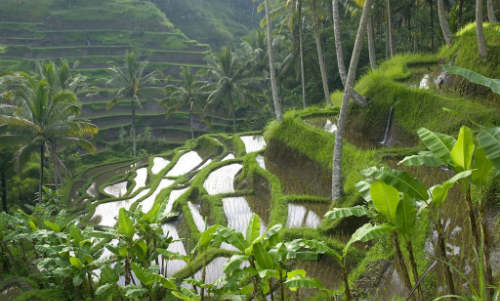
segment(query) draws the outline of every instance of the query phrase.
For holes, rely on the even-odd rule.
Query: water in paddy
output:
[[[198,154],[197,152],[193,151],[189,151],[181,156],[175,165],[167,174],[168,177],[177,177],[185,174],[192,170],[202,162],[203,160]]]
[[[256,160],[258,164],[262,169],[266,169],[265,159],[262,155],[258,155],[256,158]]]
[[[181,255],[187,255],[184,245],[180,240],[175,224],[167,223],[162,226],[163,232],[173,238],[174,241],[170,244],[167,250],[171,252],[177,253]],[[182,260],[168,260],[166,270],[167,268],[167,275],[171,275],[175,273],[186,266],[186,262]]]
[[[134,188],[131,193],[133,193],[141,188],[145,187],[146,186],[147,174],[147,167],[142,167],[144,168],[137,169],[136,172],[136,176],[134,179],[135,184]]]
[[[163,189],[167,188],[175,182],[175,181],[168,179],[162,179],[159,184],[155,191],[147,198],[141,202],[142,210],[145,213],[149,211],[153,206],[157,197]]]
[[[265,148],[266,144],[264,139],[263,136],[259,135],[256,135],[252,136],[241,136],[240,138],[243,142],[245,146],[246,152],[246,153],[250,153],[259,151]]]
[[[312,208],[316,207],[315,209],[318,211],[326,211],[326,209],[320,208],[321,206],[314,206],[314,204],[293,204],[289,203],[288,206],[288,213],[287,222],[286,226],[290,228],[301,227],[317,228],[320,223],[322,215],[317,215],[319,214]]]
[[[199,232],[201,232],[205,231],[206,227],[206,225],[204,217],[201,215],[200,210],[200,206],[192,203],[193,202],[188,201],[188,206],[190,210],[192,217],[197,228]]]
[[[171,211],[176,200],[189,189],[187,188],[182,189],[172,190],[169,197],[169,200],[166,207],[165,212],[166,214],[171,212]]]
[[[100,221],[98,225],[111,227],[115,225],[119,211],[122,208],[129,209],[131,205],[139,199],[145,196],[150,190],[143,190],[134,197],[130,199],[121,201],[111,202],[101,204],[97,206],[95,210],[94,217],[100,216]]]
[[[230,193],[234,192],[234,180],[237,173],[241,170],[242,166],[241,164],[230,164],[217,169],[208,176],[203,185],[208,194],[214,195],[224,193]]]
[[[96,184],[97,183],[93,182],[86,191],[86,193],[92,197],[96,197],[97,195],[97,191]]]
[[[151,169],[151,170],[153,174],[157,174],[167,166],[170,162],[170,161],[162,157],[155,157],[153,160],[153,166]]]
[[[210,164],[212,161],[213,160],[209,159],[208,160],[196,169],[196,171],[200,171],[201,170]]]
[[[235,156],[231,153],[227,155],[221,160],[223,161],[235,159]]]
[[[231,197],[222,199],[224,211],[227,218],[227,226],[242,233],[246,238],[246,230],[252,216],[254,214],[248,204],[247,200],[243,197]],[[261,221],[261,233],[263,233],[265,229],[265,225]]]
[[[127,193],[127,181],[123,181],[112,185],[110,185],[104,188],[104,192],[109,195],[115,198],[119,198],[123,196]]]

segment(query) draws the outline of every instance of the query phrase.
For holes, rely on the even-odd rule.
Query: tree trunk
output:
[[[491,267],[490,263],[491,255],[490,251],[492,248],[490,236],[488,232],[488,227],[486,223],[486,219],[484,218],[485,210],[485,205],[483,201],[480,208],[479,219],[480,229],[484,243],[483,248],[484,257],[483,264],[485,273],[485,277],[486,283],[494,283],[493,273]],[[492,300],[493,291],[490,287],[487,292],[488,294],[487,296],[488,300]]]
[[[323,89],[325,101],[327,105],[331,104],[327,75],[325,63],[322,50],[320,34],[319,27],[319,22],[317,13],[316,0],[312,0],[312,13],[313,23],[314,37],[317,51],[318,61],[320,69]]]
[[[367,29],[368,46],[369,54],[369,58],[371,69],[373,70],[377,68],[376,59],[376,54],[374,38],[373,29],[373,23],[371,15],[369,19],[368,18]]]
[[[0,171],[1,183],[2,201],[2,205],[4,212],[6,212],[8,211],[7,202],[7,196],[6,177],[6,173],[5,169],[3,169]]]
[[[493,2],[493,0],[487,0],[487,13],[489,22],[493,23],[497,23],[498,22],[495,15],[495,10]]]
[[[337,63],[342,84],[345,86],[347,76],[345,64],[343,56],[343,49],[342,44],[340,22],[340,18],[338,10],[338,0],[332,0],[332,12],[334,28],[334,36],[336,52],[337,59]],[[366,99],[354,90],[351,91],[354,100],[358,105],[362,106],[366,106],[368,102]]]
[[[389,57],[393,57],[394,55],[394,48],[392,30],[392,21],[391,4],[390,0],[386,0],[386,4],[387,24],[387,37],[388,45]]]
[[[299,29],[299,49],[300,53],[301,75],[302,96],[302,100],[303,108],[306,108],[307,104],[306,99],[305,76],[304,65],[303,42],[303,30],[302,9],[302,0],[298,0],[298,7]]]
[[[411,266],[412,272],[414,279],[415,285],[416,285],[419,279],[418,268],[414,254],[412,245],[411,240],[408,240],[407,245],[407,249]],[[422,290],[421,286],[419,286],[418,285],[417,290],[420,298],[424,297],[423,296]]]
[[[352,299],[348,278],[348,273],[345,261],[342,268],[342,269],[344,284],[344,292],[346,296],[346,301],[351,301]]]
[[[136,105],[134,100],[133,99],[131,103],[132,109],[132,124],[131,128],[133,144],[133,157],[137,156],[136,155],[136,147],[137,149],[136,142]]]
[[[265,10],[267,25],[267,48],[269,61],[269,65],[271,81],[271,86],[273,101],[274,109],[277,120],[282,120],[282,116],[281,107],[278,94],[277,87],[276,77],[275,73],[273,56],[272,45],[272,26],[270,17],[269,12],[269,7],[268,0],[264,0]]]
[[[232,119],[232,132],[235,133],[236,133],[236,120],[235,107],[233,101],[232,92],[229,93],[231,109]]]
[[[356,76],[356,72],[363,43],[363,38],[366,33],[366,26],[370,13],[372,2],[372,0],[366,0],[363,9],[360,22],[357,33],[346,81],[344,91],[338,124],[338,129],[335,138],[335,142],[333,155],[332,178],[332,200],[335,201],[343,196],[342,171],[342,157],[343,139],[347,118],[348,103]]]
[[[477,42],[480,56],[484,59],[487,57],[487,46],[484,33],[483,24],[483,1],[481,0],[476,0],[476,28]]]
[[[435,39],[434,22],[434,5],[433,0],[429,0],[430,4],[430,9],[431,27],[431,46],[433,53],[435,50]]]
[[[452,32],[450,30],[449,23],[448,23],[443,0],[437,0],[438,12],[439,21],[443,36],[444,39],[446,44],[451,44],[453,36]]]
[[[40,147],[40,170],[39,189],[39,202],[41,203],[43,200],[43,187],[44,169],[44,157],[45,155],[44,142],[41,142]]]
[[[461,29],[462,28],[463,20],[463,6],[464,0],[460,0],[459,4],[458,17],[457,27],[457,31]]]
[[[193,114],[191,109],[190,112],[190,127],[191,135],[191,139],[194,139],[194,135],[193,122]]]

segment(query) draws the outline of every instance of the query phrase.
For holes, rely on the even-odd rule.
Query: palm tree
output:
[[[194,138],[193,116],[194,110],[201,110],[201,101],[204,93],[203,89],[203,82],[196,80],[196,75],[192,73],[191,68],[182,67],[181,73],[182,77],[182,85],[167,85],[166,88],[167,98],[164,102],[164,104],[167,108],[167,117],[170,112],[179,109],[187,105],[189,108],[189,114],[191,134],[191,138]]]
[[[443,0],[437,0],[438,12],[438,16],[440,25],[443,35],[444,41],[445,39],[446,44],[450,44],[452,41],[453,35],[450,29],[448,21],[447,21],[445,9]]]
[[[337,200],[343,195],[342,174],[342,155],[343,139],[346,123],[348,102],[352,92],[358,64],[363,42],[363,38],[366,33],[366,25],[370,17],[370,13],[372,4],[372,0],[365,0],[360,22],[357,33],[345,85],[341,108],[337,127],[339,127],[335,136],[335,141],[332,164],[332,200]]]
[[[207,99],[207,106],[213,106],[217,104],[222,104],[229,112],[232,119],[232,124],[233,132],[236,132],[236,100],[244,101],[247,98],[245,92],[248,85],[255,81],[255,78],[250,75],[251,70],[249,61],[243,61],[228,48],[224,48],[220,53],[216,53],[208,58],[208,75],[212,78],[213,82],[207,84],[205,88],[210,92]]]
[[[475,19],[476,17],[476,30],[477,42],[480,56],[484,59],[487,57],[487,43],[486,43],[484,31],[483,26],[483,1],[481,0],[476,0]]]
[[[11,106],[0,112],[0,124],[5,124],[10,127],[11,133],[0,137],[0,142],[8,144],[21,144],[15,155],[18,163],[26,162],[29,155],[35,151],[39,151],[40,159],[40,169],[39,200],[42,201],[42,188],[44,184],[44,165],[46,153],[50,155],[53,164],[63,166],[62,161],[57,154],[57,145],[72,144],[76,143],[90,151],[95,151],[95,146],[87,139],[97,133],[97,127],[85,120],[79,119],[80,107],[77,98],[73,92],[63,90],[56,93],[51,93],[49,84],[43,79],[39,80],[27,74],[21,74],[7,77],[7,82],[11,83],[15,90],[13,102],[15,106]]]
[[[338,0],[332,0],[332,10],[334,29],[335,45],[337,58],[337,62],[340,76],[342,84],[345,86],[347,76],[346,71],[345,63],[344,62],[342,45],[340,23],[340,18],[338,10]],[[367,100],[353,89],[352,94],[353,98],[356,103],[361,106],[367,106]]]
[[[368,20],[367,29],[368,46],[369,54],[369,58],[371,69],[373,70],[377,68],[376,58],[376,54],[374,36],[373,20],[371,16]]]
[[[278,94],[276,78],[273,56],[272,45],[272,25],[270,17],[269,6],[268,0],[264,0],[265,12],[267,26],[267,47],[269,64],[271,85],[274,109],[277,120],[282,120],[282,115],[280,102]]]
[[[321,39],[319,24],[319,19],[317,7],[317,0],[312,0],[311,6],[312,10],[312,17],[314,36],[317,51],[318,61],[320,68],[323,90],[326,104],[329,105],[331,104],[330,95],[328,84],[327,72],[322,50]]]
[[[145,61],[139,62],[133,52],[127,54],[125,66],[121,68],[117,66],[108,69],[111,76],[107,83],[116,87],[115,95],[112,101],[108,105],[108,110],[121,101],[130,102],[131,110],[132,123],[131,128],[133,143],[133,155],[135,158],[137,149],[136,142],[136,106],[142,107],[142,99],[145,88],[149,85],[157,81],[158,72],[154,71],[148,73],[145,70],[149,63]]]

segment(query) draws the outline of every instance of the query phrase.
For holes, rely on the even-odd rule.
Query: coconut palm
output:
[[[33,151],[38,151],[40,156],[40,169],[39,200],[42,201],[42,188],[44,184],[44,163],[46,154],[50,155],[51,160],[54,166],[64,166],[61,159],[57,153],[57,146],[68,144],[77,144],[93,152],[96,147],[87,139],[97,133],[97,127],[89,122],[79,118],[80,108],[76,95],[72,92],[64,90],[52,94],[49,85],[45,79],[40,80],[27,74],[19,74],[7,77],[6,81],[12,84],[14,90],[13,105],[4,108],[0,113],[0,124],[7,124],[10,128],[10,133],[0,137],[1,144],[21,144],[15,155],[18,163],[26,162],[28,157]],[[59,178],[59,174],[54,174],[55,179]]]
[[[394,55],[394,46],[393,39],[392,20],[392,15],[391,4],[390,0],[386,0],[386,4],[387,24],[387,40],[389,53],[389,57],[395,56]]]
[[[317,0],[312,0],[311,5],[312,13],[312,17],[314,36],[317,51],[318,61],[320,68],[323,89],[325,100],[327,105],[331,105],[330,94],[328,84],[327,72],[321,43],[321,37],[319,25],[319,18],[317,4]]]
[[[334,201],[338,199],[343,195],[342,174],[342,153],[344,133],[347,120],[347,112],[348,102],[351,97],[358,64],[363,42],[363,38],[366,33],[366,26],[371,10],[372,0],[365,0],[360,22],[357,33],[347,76],[344,89],[344,93],[338,122],[338,129],[335,137],[335,141],[332,164],[332,200]]]
[[[280,102],[277,87],[276,76],[274,66],[273,54],[272,45],[272,25],[270,17],[269,5],[268,0],[264,0],[265,12],[267,26],[267,47],[269,64],[271,85],[274,109],[277,120],[282,120],[282,115]]]
[[[135,158],[137,149],[136,136],[136,112],[137,106],[141,107],[143,95],[146,87],[156,82],[158,75],[157,71],[146,72],[146,67],[148,66],[148,62],[144,61],[140,62],[132,52],[127,54],[126,59],[126,64],[122,67],[114,66],[108,69],[111,76],[107,83],[117,88],[113,100],[108,105],[109,110],[121,101],[130,103],[132,120],[131,131],[133,143],[133,155]]]
[[[487,0],[487,13],[489,22],[496,23],[494,22],[498,22],[498,21],[495,15],[495,10],[493,2],[493,0]]]
[[[255,78],[250,75],[251,69],[248,61],[243,61],[228,48],[224,48],[221,52],[213,55],[208,58],[208,74],[212,79],[213,82],[208,83],[205,88],[210,92],[207,98],[207,106],[215,106],[222,105],[229,113],[232,119],[232,124],[233,132],[236,132],[236,100],[243,101],[247,98],[245,93],[248,85],[254,82]]]
[[[182,77],[182,81],[181,85],[167,85],[166,87],[167,99],[163,103],[167,108],[167,115],[172,112],[186,106],[186,104],[189,108],[189,114],[191,134],[191,138],[194,138],[193,114],[195,110],[200,110],[204,101],[203,97],[204,93],[203,88],[204,82],[200,81],[196,79],[196,74],[194,74],[189,67],[182,67],[181,73]]]

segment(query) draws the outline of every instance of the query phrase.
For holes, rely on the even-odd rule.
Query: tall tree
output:
[[[346,71],[343,55],[342,41],[341,37],[340,18],[338,10],[338,0],[332,0],[332,10],[334,29],[334,36],[338,68],[342,84],[345,86],[347,76]],[[354,90],[353,90],[351,95],[356,103],[361,106],[367,106],[367,100],[362,96]]]
[[[476,0],[475,19],[476,17],[476,29],[477,43],[479,51],[481,58],[485,59],[487,56],[487,45],[484,32],[483,25],[483,1],[481,0]]]
[[[338,129],[335,136],[335,141],[332,164],[332,200],[335,201],[339,199],[343,194],[342,171],[342,161],[343,141],[346,123],[347,123],[347,112],[356,74],[363,43],[363,38],[366,33],[366,27],[370,13],[372,4],[372,0],[365,0],[359,26],[357,32],[355,42],[344,89],[344,93],[338,123],[337,125]]]
[[[167,108],[167,116],[172,112],[186,106],[187,105],[189,109],[189,114],[191,138],[195,138],[194,132],[193,115],[195,110],[201,111],[204,93],[203,88],[204,83],[196,79],[196,76],[189,67],[182,67],[181,73],[182,77],[182,82],[180,85],[176,84],[170,84],[166,86],[167,99],[163,103]]]
[[[393,39],[392,20],[392,13],[391,4],[390,0],[386,0],[386,5],[387,25],[387,40],[389,57],[393,57],[394,55],[394,46]]]
[[[77,144],[91,151],[95,151],[95,146],[87,139],[97,133],[97,127],[85,120],[79,118],[80,108],[77,98],[73,92],[65,90],[52,94],[48,83],[44,80],[39,80],[27,74],[21,74],[8,77],[7,81],[11,83],[15,90],[14,106],[9,110],[2,111],[0,115],[0,124],[7,124],[11,129],[11,134],[0,136],[0,142],[8,144],[14,143],[21,145],[16,154],[16,159],[19,164],[27,161],[28,156],[35,151],[39,151],[40,159],[39,199],[41,202],[44,183],[44,175],[45,159],[47,152],[53,160],[60,160],[57,154],[55,145]]]
[[[489,22],[495,23],[498,22],[498,21],[495,15],[495,10],[493,2],[493,0],[487,0],[487,13]]]
[[[451,44],[453,36],[452,31],[451,33],[450,27],[448,22],[443,0],[437,0],[438,12],[438,16],[440,25],[443,35],[444,41],[445,39],[446,44]]]
[[[135,158],[137,152],[136,135],[136,108],[142,106],[142,99],[145,88],[157,81],[158,72],[154,71],[148,73],[145,70],[149,63],[145,61],[140,62],[132,52],[127,54],[125,66],[122,67],[114,66],[108,69],[111,76],[107,83],[117,88],[113,100],[108,105],[108,109],[110,109],[120,102],[129,102],[131,107],[131,114],[132,120],[131,131],[133,142],[133,155]]]
[[[323,89],[325,101],[327,105],[331,105],[330,94],[328,85],[328,81],[326,67],[322,49],[321,36],[319,25],[319,19],[317,7],[317,0],[312,0],[312,17],[314,36],[317,52],[319,66],[320,68]]]
[[[279,98],[274,65],[272,45],[272,25],[270,16],[269,5],[268,0],[264,0],[266,21],[267,25],[267,47],[269,64],[271,85],[274,109],[277,120],[282,120],[282,115],[280,102]]]
[[[300,66],[301,79],[302,97],[302,103],[304,108],[306,108],[307,104],[306,97],[305,76],[304,65],[304,60],[303,39],[303,18],[302,14],[303,8],[303,2],[302,0],[298,0],[298,17],[299,39],[299,44]]]
[[[207,84],[206,89],[210,91],[207,100],[207,106],[214,106],[221,103],[224,109],[228,109],[232,119],[232,124],[233,132],[236,132],[236,99],[243,101],[247,98],[246,91],[248,86],[257,80],[251,74],[250,62],[244,61],[233,53],[229,48],[224,48],[221,52],[216,53],[208,58],[208,74],[213,82]]]
[[[369,52],[369,56],[370,66],[372,70],[377,68],[376,58],[376,54],[374,36],[374,32],[372,16],[368,19],[367,28],[368,48]]]

